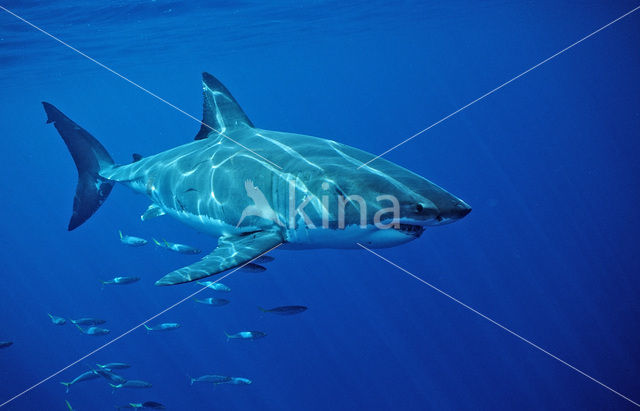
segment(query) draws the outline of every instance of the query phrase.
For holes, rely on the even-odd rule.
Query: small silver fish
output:
[[[198,254],[202,252],[200,250],[187,245],[176,243],[172,243],[165,240],[160,242],[154,238],[153,241],[160,247],[165,248],[178,253],[183,254]]]
[[[214,306],[222,306],[228,304],[230,301],[226,299],[220,298],[208,297],[210,298],[199,299],[195,299],[196,302],[207,305]]]
[[[148,241],[142,238],[133,236],[125,235],[119,230],[120,241],[124,244],[135,247],[146,245]]]
[[[259,331],[244,331],[233,334],[230,334],[226,332],[225,333],[228,342],[231,339],[244,339],[253,340],[261,338],[264,338],[267,334],[263,332]]]
[[[102,284],[105,285],[126,284],[129,284],[134,283],[139,281],[141,279],[138,277],[129,277],[124,276],[120,277],[116,277],[110,280],[104,281],[102,281]]]
[[[145,327],[147,331],[163,331],[172,330],[176,329],[180,327],[180,323],[163,323],[156,326],[151,326],[151,327],[146,324],[144,324],[144,328]]]
[[[252,381],[246,378],[240,377],[232,377],[229,379],[231,380],[224,382],[228,384],[239,385],[248,385],[252,383]]]
[[[307,307],[303,306],[294,305],[292,306],[282,306],[276,307],[269,309],[265,309],[261,307],[257,307],[263,312],[266,313],[270,313],[280,315],[292,315],[296,314],[301,313],[307,310]]]
[[[198,281],[197,284],[208,287],[209,288],[215,291],[228,292],[232,291],[229,287],[221,283],[212,281],[203,281],[205,282]]]
[[[77,324],[74,324],[82,333],[86,335],[99,336],[109,334],[110,330],[103,328],[95,326],[90,326],[84,329]]]
[[[127,388],[151,388],[152,384],[148,382],[140,380],[129,380],[121,384],[113,385],[115,384],[110,384],[114,389]]]
[[[74,324],[79,325],[89,325],[93,326],[103,324],[107,321],[105,320],[94,318],[88,317],[86,318],[82,318],[75,320],[71,319],[70,321]]]
[[[154,409],[165,409],[165,407],[163,404],[153,401],[147,401],[143,403],[142,402],[143,408]]]
[[[153,218],[161,216],[166,214],[159,206],[155,204],[151,204],[144,213],[140,217],[142,221],[147,221]]]
[[[55,316],[48,313],[47,315],[49,316],[53,324],[58,325],[62,325],[66,324],[66,319],[65,319],[61,317]]]
[[[98,364],[96,364],[97,367],[110,371],[116,369],[126,369],[131,367],[131,365],[125,363],[121,363],[113,362],[112,363],[102,364],[104,365]]]
[[[69,382],[62,382],[60,383],[66,387],[66,392],[68,393],[69,392],[69,388],[70,386],[83,381],[86,381],[100,378],[100,376],[96,374],[92,371],[88,371],[88,372],[83,373]]]
[[[208,383],[219,384],[228,382],[231,378],[232,377],[217,375],[205,375],[195,378],[190,378],[190,382],[192,386],[195,382],[204,382]]]
[[[117,384],[122,384],[126,383],[127,380],[121,376],[114,373],[105,369],[100,368],[96,370],[92,370],[94,373],[108,380]]]
[[[143,403],[129,403],[125,405],[119,406],[118,405],[117,409],[123,409],[121,408],[130,409],[165,409],[165,406],[163,404],[153,401],[147,401]]]

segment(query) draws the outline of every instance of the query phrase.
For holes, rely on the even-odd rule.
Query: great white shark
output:
[[[143,157],[135,154],[131,164],[116,164],[103,146],[90,134],[49,103],[43,102],[48,123],[53,123],[69,149],[78,170],[78,181],[68,230],[73,230],[85,222],[103,203],[117,182],[149,197],[151,204],[145,216],[152,217],[167,214],[200,231],[218,238],[218,245],[212,252],[197,262],[169,273],[157,281],[155,285],[170,285],[194,281],[244,264],[275,247],[294,249],[335,248],[359,248],[358,243],[371,248],[392,247],[418,238],[427,226],[437,226],[453,222],[466,216],[472,209],[464,201],[417,174],[382,158],[376,158],[372,154],[331,140],[298,134],[256,128],[228,90],[212,75],[203,72],[204,109],[201,127],[194,141],[151,156]]]

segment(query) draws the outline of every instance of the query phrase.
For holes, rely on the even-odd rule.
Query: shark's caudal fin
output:
[[[78,182],[74,199],[72,216],[69,223],[68,230],[73,230],[89,219],[106,199],[113,187],[113,183],[103,178],[99,174],[100,170],[113,165],[114,162],[106,150],[93,136],[76,124],[50,103],[42,102],[47,116],[47,123],[53,123],[67,146],[75,162],[78,172]]]
[[[201,127],[194,140],[208,139],[210,132],[212,136],[216,137],[220,134],[224,134],[238,127],[254,127],[250,120],[240,107],[235,99],[222,83],[210,74],[205,72],[202,79],[203,89],[203,117]]]

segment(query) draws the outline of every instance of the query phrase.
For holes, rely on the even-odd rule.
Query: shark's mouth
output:
[[[399,227],[395,227],[393,228],[408,235],[412,235],[417,237],[421,235],[423,232],[425,228],[423,226],[408,224],[404,224],[402,223],[397,226]]]

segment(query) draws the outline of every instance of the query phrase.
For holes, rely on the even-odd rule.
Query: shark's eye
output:
[[[418,203],[416,206],[416,210],[419,214],[420,213],[422,212],[424,208],[422,204]]]
[[[439,215],[437,217],[436,215],[436,220],[439,222],[443,221],[443,217]]]

